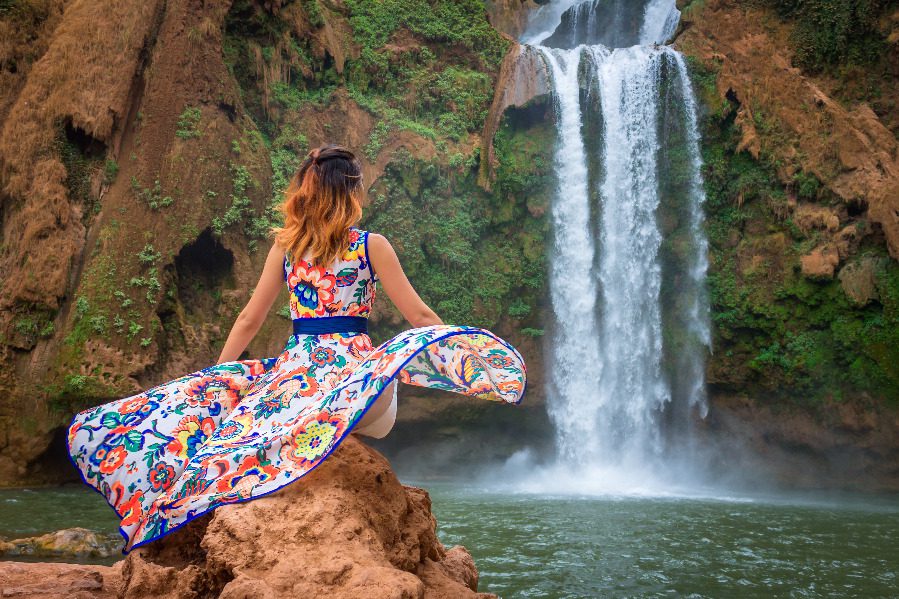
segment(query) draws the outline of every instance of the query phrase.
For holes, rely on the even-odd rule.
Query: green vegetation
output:
[[[143,265],[153,265],[162,255],[156,251],[152,244],[147,243],[138,255],[139,262]]]
[[[734,153],[741,136],[732,120],[736,107],[725,104],[711,111],[703,125],[703,153],[707,198],[707,220],[711,265],[708,279],[714,327],[713,356],[715,384],[778,401],[808,402],[812,406],[829,397],[838,399],[863,390],[880,398],[899,398],[899,264],[886,258],[875,274],[878,299],[863,306],[853,305],[837,280],[811,281],[801,274],[799,257],[816,245],[816,232],[803,233],[791,220],[785,206],[788,191],[776,176],[777,161],[764,153],[757,162],[747,152]],[[833,202],[815,176],[800,172],[791,183],[794,193],[808,201]],[[887,256],[883,240],[876,236],[867,236],[850,262],[866,256]],[[710,78],[693,63],[692,67],[700,86]]]
[[[119,166],[117,162],[112,159],[107,159],[104,165],[104,182],[108,185],[112,183],[116,178],[119,171]]]
[[[201,120],[201,110],[197,107],[186,107],[179,117],[176,133],[176,136],[182,139],[198,138],[201,134],[198,128]]]
[[[248,169],[244,165],[232,164],[230,168],[232,175],[232,192],[230,196],[231,204],[223,215],[214,217],[212,221],[212,229],[215,234],[221,236],[226,228],[241,221],[243,217],[251,208],[252,203],[247,194],[248,187],[252,184],[258,185],[253,179]]]
[[[796,53],[795,58],[797,65],[811,72],[818,72],[839,64],[869,65],[879,61],[888,50],[887,42],[880,26],[880,20],[888,10],[895,10],[896,4],[888,0],[760,0],[764,4],[770,6],[782,17],[793,21],[795,25],[792,37]]]
[[[400,251],[405,269],[419,292],[446,322],[496,327],[510,317],[515,319],[523,334],[534,334],[539,318],[545,282],[544,249],[547,235],[547,222],[542,210],[537,208],[547,202],[552,180],[549,157],[552,151],[552,125],[547,123],[522,129],[514,127],[514,113],[500,128],[496,149],[498,163],[496,184],[492,193],[486,193],[476,185],[476,162],[460,170],[447,168],[436,162],[417,159],[404,151],[397,151],[372,193],[373,202],[362,225],[385,235]],[[385,335],[393,331],[378,331]]]
[[[131,187],[136,196],[145,203],[152,210],[157,210],[162,207],[169,207],[175,202],[171,196],[163,196],[160,181],[156,179],[152,188],[144,188],[136,177],[132,175],[131,182]]]

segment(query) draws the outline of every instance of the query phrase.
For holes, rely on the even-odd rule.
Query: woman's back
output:
[[[368,250],[369,232],[351,226],[349,233],[349,242],[344,253],[328,267],[314,266],[305,260],[294,264],[291,260],[289,251],[284,253],[284,276],[290,295],[290,311],[292,319],[341,316],[368,317],[374,300],[377,279],[370,262]]]

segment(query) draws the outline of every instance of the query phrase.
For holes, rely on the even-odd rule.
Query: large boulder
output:
[[[401,484],[384,457],[351,435],[324,463],[302,479],[270,495],[242,503],[223,506],[160,539],[139,548],[112,566],[89,566],[70,564],[0,562],[0,587],[18,597],[76,596],[175,599],[206,597],[237,598],[321,597],[356,599],[493,597],[476,591],[479,578],[473,560],[463,546],[446,549],[436,537],[436,525],[427,491]]]

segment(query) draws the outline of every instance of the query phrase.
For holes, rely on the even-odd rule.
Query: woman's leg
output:
[[[380,438],[386,435],[395,420],[395,404],[397,380],[393,380],[384,390],[356,425],[354,432],[365,435]],[[389,424],[387,421],[388,417],[390,420]]]

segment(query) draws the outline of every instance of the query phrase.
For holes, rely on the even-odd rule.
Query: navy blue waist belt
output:
[[[329,317],[312,317],[293,319],[293,329],[294,335],[312,335],[336,333],[367,333],[367,318],[359,316],[333,316]]]

